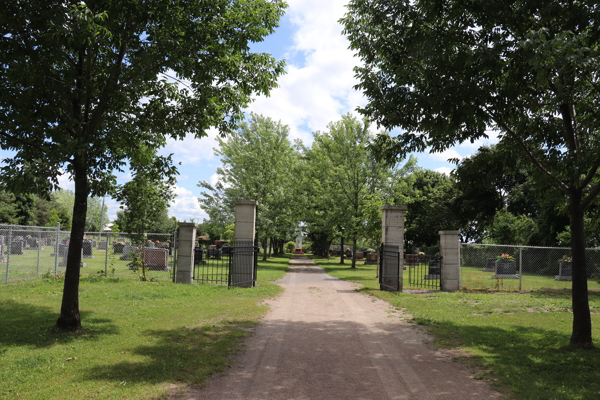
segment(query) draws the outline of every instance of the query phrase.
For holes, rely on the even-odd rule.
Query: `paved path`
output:
[[[406,322],[385,302],[368,297],[355,291],[356,285],[331,277],[307,258],[290,261],[290,270],[280,283],[285,289],[283,294],[270,302],[271,310],[247,342],[247,351],[238,357],[236,363],[225,375],[215,377],[204,389],[188,392],[182,399],[201,400],[225,399],[229,400],[306,399],[443,399],[447,400],[496,399],[501,397],[481,381],[475,380],[463,365],[452,361],[446,352],[433,350],[423,342],[431,339]]]

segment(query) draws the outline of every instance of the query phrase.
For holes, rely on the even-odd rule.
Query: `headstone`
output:
[[[125,242],[126,247],[127,246],[131,246],[132,244],[132,242]]]
[[[114,254],[123,254],[123,253],[125,246],[123,243],[119,242],[114,242],[113,245],[113,250]]]
[[[27,244],[29,247],[29,249],[36,250],[39,248],[39,243],[37,239],[35,238],[28,238],[27,240]]]
[[[378,254],[376,253],[370,253],[366,256],[365,265],[374,265],[378,264]]]
[[[53,244],[53,239],[49,237],[45,238],[44,238],[42,242],[44,244],[42,245],[48,246],[52,246]]]
[[[430,260],[428,263],[428,274],[423,278],[426,280],[435,280],[440,278],[441,272],[441,265],[440,260]]]
[[[93,240],[92,241],[92,248],[96,248],[97,246],[97,241]]]
[[[517,265],[515,261],[500,260],[496,260],[495,265],[495,274],[491,276],[494,279],[518,279],[521,277],[517,273]]]
[[[572,262],[564,262],[564,261],[559,263],[559,275],[555,276],[555,280],[558,281],[572,281]]]
[[[155,248],[155,243],[151,241],[147,241],[149,242],[146,242],[146,248]]]
[[[169,271],[168,262],[168,251],[165,249],[149,248],[143,249],[143,260],[148,270],[161,271]]]
[[[101,250],[108,250],[108,241],[99,241],[98,244],[98,249]]]
[[[120,260],[125,260],[130,261],[134,260],[134,253],[136,249],[136,247],[129,245],[125,245],[123,252],[123,256],[120,257]]]
[[[92,251],[92,241],[90,240],[84,240],[82,244],[83,258],[93,258]]]
[[[494,272],[497,259],[493,258],[488,258],[487,260],[486,258],[486,263],[483,269],[483,272]]]
[[[25,253],[23,252],[24,246],[24,242],[20,240],[16,240],[11,243],[10,250],[10,254],[13,255],[22,255]]]
[[[68,258],[68,245],[66,250],[64,250],[64,252],[63,261],[59,263],[59,267],[65,267],[66,269]],[[86,266],[86,265],[87,264],[83,263],[83,247],[81,251],[81,255],[80,268],[82,268]]]
[[[362,252],[356,252],[356,259],[359,260],[363,260],[364,258],[364,253]]]

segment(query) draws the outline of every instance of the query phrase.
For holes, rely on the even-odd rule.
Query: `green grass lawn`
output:
[[[434,337],[434,344],[444,348],[460,349],[466,357],[457,357],[473,366],[479,378],[486,379],[502,392],[516,399],[531,400],[583,400],[600,399],[600,350],[573,350],[568,347],[572,322],[570,291],[565,290],[539,291],[524,293],[502,291],[496,292],[462,292],[448,293],[436,292],[420,294],[381,292],[375,275],[376,266],[359,265],[353,271],[348,263],[342,267],[337,259],[324,259],[314,258],[316,263],[325,269],[330,275],[364,285],[360,292],[381,298],[409,314],[414,322],[425,327]],[[590,295],[594,337],[596,346],[600,346],[600,295],[595,292]],[[540,287],[552,288],[549,280],[540,282]]]
[[[504,290],[519,291],[519,279],[492,279],[493,272],[483,272],[483,268],[461,266],[461,287],[472,290],[487,289]],[[523,291],[534,291],[548,289],[570,290],[571,286],[571,281],[556,281],[554,276],[546,276],[538,274],[523,273]],[[600,284],[594,279],[588,279],[588,287],[590,291],[600,291]]]
[[[257,287],[250,289],[235,288],[229,289],[225,286],[174,284],[167,280],[141,283],[138,279],[122,278],[82,277],[80,288],[80,309],[84,329],[71,333],[56,332],[52,327],[59,315],[63,281],[59,279],[41,279],[0,285],[0,399],[153,399],[164,398],[171,387],[202,383],[214,372],[223,370],[232,363],[231,354],[239,350],[242,341],[268,309],[260,301],[280,293],[280,287],[270,282],[282,277],[287,269],[288,256],[259,262]]]

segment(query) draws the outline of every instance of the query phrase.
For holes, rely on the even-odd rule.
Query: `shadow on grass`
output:
[[[518,326],[505,328],[473,325],[463,325],[420,319],[420,323],[428,326],[448,347],[458,347],[462,343],[485,354],[461,359],[469,364],[487,363],[489,377],[507,393],[513,392],[517,399],[537,400],[548,399],[559,400],[600,399],[600,382],[597,378],[597,372],[600,368],[600,352],[596,350],[586,351],[572,350],[563,346],[569,341],[567,335],[544,329]],[[84,373],[85,379],[135,383],[142,382],[157,383],[181,381],[190,384],[201,383],[214,371],[222,371],[233,362],[229,355],[240,347],[241,340],[248,335],[249,321],[236,321],[230,323],[179,330],[156,330],[145,332],[146,336],[158,339],[156,344],[140,346],[133,350],[132,354],[145,357],[143,361],[125,361],[120,363],[93,367]],[[306,354],[308,358],[278,357],[278,368],[292,375],[300,375],[307,367],[317,376],[327,379],[331,374],[331,357],[334,364],[343,360],[356,363],[353,357],[336,360],[336,354],[352,354],[356,352],[356,336],[360,333],[361,343],[390,343],[389,348],[402,345],[408,353],[405,362],[417,369],[422,349],[404,341],[406,335],[411,336],[412,328],[392,323],[375,324],[374,329],[353,321],[337,320],[310,322],[281,320],[269,322],[265,336],[278,338],[267,346],[276,346],[278,342],[292,343],[297,354]],[[459,381],[448,379],[444,384],[444,391],[462,395],[462,399],[481,399],[480,393],[462,388]],[[353,364],[353,371],[359,370],[365,379],[375,379],[372,363]],[[435,370],[440,365],[432,364],[425,379],[436,379]]]
[[[600,399],[600,382],[597,378],[597,373],[600,369],[600,349],[585,350],[568,347],[569,335],[550,330],[515,325],[507,329],[485,326],[454,324],[450,322],[435,322],[428,319],[416,320],[418,324],[429,325],[428,329],[435,335],[438,342],[447,347],[457,347],[463,344],[481,351],[487,355],[470,357],[470,359],[487,365],[494,379],[498,379],[501,386],[510,387],[518,399],[538,400],[545,399]]]
[[[121,382],[143,382],[156,383],[182,381],[190,384],[199,383],[215,371],[222,371],[226,367],[232,364],[231,354],[239,350],[243,339],[250,335],[250,329],[255,323],[245,320],[198,327],[167,330],[152,330],[144,332],[147,337],[155,339],[157,344],[140,346],[132,350],[132,354],[145,357],[145,361],[124,361],[118,364],[102,365],[90,368],[85,374],[85,379],[92,380],[109,380]]]
[[[572,298],[572,294],[571,289],[544,289],[536,291],[530,293],[531,297],[548,298],[553,298],[570,300]],[[600,300],[600,292],[594,291],[589,291],[587,296],[591,299],[596,300]]]
[[[22,303],[12,300],[5,300],[0,303],[0,313],[2,320],[0,327],[0,344],[7,346],[26,346],[45,347],[58,343],[66,343],[76,340],[93,340],[105,335],[113,335],[118,334],[118,328],[108,319],[94,317],[92,312],[84,311],[80,313],[83,329],[72,332],[65,332],[53,328],[59,315],[49,307],[40,306]]]

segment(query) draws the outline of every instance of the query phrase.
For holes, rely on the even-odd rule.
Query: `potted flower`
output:
[[[516,275],[516,262],[515,258],[511,255],[504,253],[496,257],[495,268],[496,266],[496,275]]]

